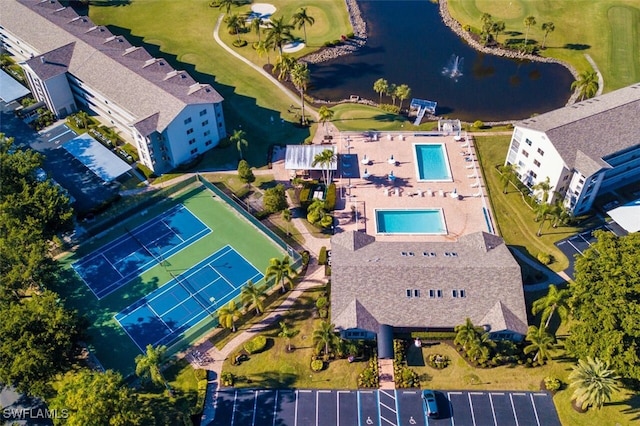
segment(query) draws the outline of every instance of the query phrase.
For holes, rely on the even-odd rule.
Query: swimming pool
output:
[[[376,226],[377,234],[425,234],[440,235],[447,234],[446,226],[442,209],[375,209]]]
[[[452,177],[445,146],[437,143],[435,144],[414,144],[415,159],[418,181],[452,181]]]

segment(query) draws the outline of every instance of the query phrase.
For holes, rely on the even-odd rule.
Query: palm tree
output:
[[[495,34],[495,38],[496,44],[498,41],[498,35],[505,31],[506,26],[504,21],[497,21],[492,24],[491,28],[491,32]]]
[[[135,368],[136,375],[140,377],[149,378],[152,382],[160,385],[164,385],[169,390],[169,386],[161,372],[160,367],[163,362],[166,351],[166,346],[158,346],[154,348],[151,344],[148,344],[146,348],[146,354],[141,354],[135,357],[136,369]]]
[[[575,388],[572,398],[579,404],[583,410],[591,406],[600,409],[604,404],[604,402],[609,401],[613,392],[619,390],[618,383],[618,377],[615,376],[615,371],[609,369],[609,364],[604,362],[597,358],[587,357],[587,361],[580,359],[569,376],[570,386]]]
[[[307,209],[307,218],[308,222],[315,225],[318,224],[322,227],[325,228],[329,227],[333,222],[333,217],[325,212],[325,203],[322,199],[315,198],[312,202]]]
[[[247,308],[252,305],[255,307],[256,315],[260,315],[264,310],[264,305],[263,301],[266,297],[266,292],[263,286],[257,286],[251,281],[253,280],[248,280],[244,287],[242,288],[241,293],[241,298],[242,302]]]
[[[269,52],[270,48],[268,47],[264,41],[260,41],[256,43],[255,48],[256,52],[260,58],[265,54],[267,55],[267,64],[270,65],[270,57]]]
[[[528,34],[531,26],[536,24],[536,21],[534,16],[527,16],[524,20],[524,25],[526,26],[526,30],[524,43],[525,49],[528,43]]]
[[[237,0],[218,0],[218,4],[221,10],[224,9],[226,14],[229,14],[231,7],[237,4]]]
[[[291,211],[287,208],[282,211],[282,218],[287,224],[287,235],[291,235],[290,228],[290,224],[292,219],[292,215]]]
[[[582,101],[586,98],[591,98],[595,96],[599,89],[598,76],[595,71],[586,71],[579,74],[578,79],[574,81],[571,85],[571,90],[577,90],[580,101]]]
[[[382,96],[387,93],[389,89],[389,85],[387,81],[387,80],[380,78],[374,82],[373,88],[375,92],[379,94],[380,98],[380,102],[379,103],[381,106],[382,102]]]
[[[224,18],[224,22],[226,23],[230,33],[234,33],[237,37],[237,41],[240,42],[240,36],[239,38],[240,30],[245,27],[245,19],[238,14],[234,14],[228,16]]]
[[[264,23],[264,21],[261,17],[257,16],[259,17],[252,18],[250,25],[250,29],[255,32],[258,36],[258,43],[262,42],[261,41],[261,32],[262,28],[261,28]]]
[[[334,115],[334,111],[323,105],[318,109],[319,120],[323,125],[326,134],[326,123],[327,121],[331,121]]]
[[[540,221],[540,224],[536,234],[539,238],[542,234],[542,230],[545,222],[549,217],[550,212],[552,211],[553,207],[546,203],[540,203],[536,205],[534,210],[536,214],[534,221]]]
[[[518,167],[516,164],[506,164],[499,167],[498,169],[501,174],[500,181],[503,186],[503,194],[506,194],[508,186],[512,179],[515,175]]]
[[[553,22],[544,22],[541,27],[544,32],[544,36],[542,45],[542,49],[545,49],[546,40],[549,34],[555,30],[555,26]]]
[[[335,329],[335,325],[330,323],[327,321],[321,321],[318,325],[313,332],[313,341],[317,348],[324,347],[324,351],[325,355],[329,355],[331,350],[336,345],[337,337],[334,331]]]
[[[275,258],[271,258],[265,274],[265,279],[268,280],[273,277],[274,279],[274,283],[281,283],[282,292],[287,292],[286,283],[288,283],[290,287],[293,287],[293,279],[296,275],[296,272],[291,265],[289,256],[285,256],[282,260]]]
[[[282,337],[286,339],[287,341],[287,351],[291,351],[291,338],[293,337],[297,334],[297,330],[294,329],[288,326],[285,321],[280,321],[279,324],[281,330],[278,335],[278,337]]]
[[[243,153],[242,148],[248,148],[248,141],[244,138],[246,138],[246,131],[239,129],[233,131],[232,137],[231,135],[230,140],[233,143],[235,143],[241,160],[243,159]]]
[[[466,318],[465,323],[460,325],[455,326],[454,331],[457,333],[454,342],[455,345],[460,345],[466,349],[471,344],[478,339],[479,334],[478,330],[469,318]]]
[[[531,343],[524,348],[524,353],[528,354],[535,351],[536,353],[533,360],[535,363],[540,357],[540,363],[543,363],[545,359],[550,360],[552,359],[550,351],[554,349],[555,338],[550,334],[543,327],[539,328],[535,326],[530,326],[527,333],[526,340]]]
[[[285,54],[278,55],[278,57],[274,66],[274,71],[278,72],[278,80],[288,80],[291,73],[293,69],[297,62],[295,58],[289,55]]]
[[[88,113],[84,111],[79,111],[76,115],[77,118],[81,121],[83,130],[84,129],[86,129],[88,125],[89,117]]]
[[[465,349],[468,357],[481,364],[483,364],[489,360],[491,354],[491,350],[496,344],[490,338],[488,333],[484,333],[480,334],[477,334],[474,340],[471,341]]]
[[[565,224],[569,222],[572,218],[572,214],[570,210],[563,205],[561,200],[558,200],[551,210],[549,214],[552,221],[552,227],[557,228],[561,224]]]
[[[392,100],[392,103],[395,107],[396,96],[397,98],[396,89],[396,84],[391,84],[388,86],[388,90],[387,95],[391,96]]]
[[[411,96],[411,90],[409,86],[405,84],[400,84],[402,85],[397,86],[395,91],[396,95],[400,101],[399,108],[400,112],[402,108],[402,103],[403,101]]]
[[[562,322],[568,317],[569,309],[568,300],[570,296],[569,290],[567,289],[558,290],[557,286],[553,284],[549,285],[547,295],[535,301],[532,306],[532,312],[535,316],[538,312],[542,312],[541,322],[545,322],[544,329],[548,328],[551,318],[555,312],[557,312]]]
[[[532,186],[533,192],[542,192],[540,199],[541,203],[548,203],[549,197],[549,193],[551,192],[552,186],[550,183],[550,178],[547,176],[545,180],[541,181],[536,184]]]
[[[326,149],[321,152],[315,155],[312,164],[313,168],[318,164],[322,166],[323,180],[324,178],[325,185],[329,185],[332,179],[330,167],[337,160],[336,153],[331,149]]]
[[[309,84],[310,80],[310,71],[307,64],[302,62],[296,62],[290,74],[291,80],[294,85],[298,90],[300,94],[301,100],[301,123],[303,126],[306,124],[305,107],[305,98],[304,96]]]
[[[287,42],[293,39],[291,32],[294,28],[294,26],[286,23],[284,17],[278,18],[273,18],[267,23],[266,34],[266,42],[273,42],[274,49],[277,47],[279,50],[280,55],[282,55],[282,46]]]
[[[306,26],[307,24],[311,26],[315,23],[315,19],[311,16],[306,13],[306,8],[301,8],[298,12],[293,15],[293,25],[297,25],[298,29],[303,28],[304,32],[304,40],[307,44]]]
[[[227,306],[221,308],[218,312],[219,319],[220,323],[224,328],[228,328],[232,330],[232,332],[236,332],[235,321],[240,317],[240,312],[235,302],[236,301],[231,300]]]

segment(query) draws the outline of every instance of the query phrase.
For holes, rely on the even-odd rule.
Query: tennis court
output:
[[[166,259],[211,232],[207,226],[184,206],[180,204],[161,215],[157,216],[132,230],[125,229],[126,234],[75,262],[72,266],[97,298],[101,299],[115,291],[145,271]]]
[[[264,275],[232,247],[227,245],[181,274],[175,277],[170,281],[117,314],[115,318],[143,353],[147,345],[166,345],[178,338],[184,332],[215,312],[217,308],[225,305],[240,294],[241,288],[248,280],[259,282]]]

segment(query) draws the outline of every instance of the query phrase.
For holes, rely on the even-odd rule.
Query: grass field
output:
[[[448,0],[450,14],[463,25],[468,24],[476,28],[481,28],[481,17],[483,13],[490,13],[495,21],[504,21],[506,25],[506,34],[498,36],[501,43],[510,37],[523,39],[526,29],[523,23],[525,17],[534,16],[537,23],[529,30],[529,39],[542,43],[544,36],[541,26],[543,22],[554,22],[555,30],[547,36],[546,48],[541,54],[571,63],[580,72],[592,69],[583,54],[589,54],[595,61],[604,78],[604,91],[608,92],[640,81],[640,3],[636,0],[601,0],[597,1],[571,0],[542,1],[538,0]]]
[[[174,198],[148,208],[146,216],[136,215],[127,221],[110,229],[108,233],[83,245],[74,254],[62,260],[67,269],[66,280],[60,291],[70,307],[75,309],[89,320],[90,343],[104,367],[118,370],[126,375],[132,372],[134,366],[133,359],[140,351],[112,316],[142,297],[171,280],[170,272],[179,274],[229,243],[261,272],[265,271],[270,258],[280,258],[285,255],[284,251],[218,197],[212,197],[212,192],[198,185],[178,194]],[[131,229],[178,203],[182,203],[213,231],[209,234],[167,259],[169,264],[166,268],[156,265],[116,291],[98,301],[88,288],[70,268],[71,263],[85,255],[101,247],[107,242],[125,233],[124,226]],[[194,341],[211,328],[213,318],[200,323],[185,334],[183,343]],[[170,351],[180,349],[183,345],[174,344]]]

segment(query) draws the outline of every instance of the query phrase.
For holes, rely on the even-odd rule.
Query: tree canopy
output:
[[[57,294],[46,290],[44,293],[15,303],[0,305],[0,366],[0,382],[13,385],[20,391],[32,395],[45,396],[49,390],[48,383],[56,374],[66,371],[70,367],[77,348],[76,343],[82,337],[76,314],[65,309],[59,302]]]
[[[622,237],[618,237],[610,232],[596,231],[597,241],[577,259],[575,267],[575,281],[570,284],[571,298],[570,303],[572,316],[574,320],[566,345],[568,352],[578,358],[596,357],[608,364],[620,375],[629,379],[640,380],[640,329],[637,324],[640,317],[640,261],[640,234],[636,233]]]

